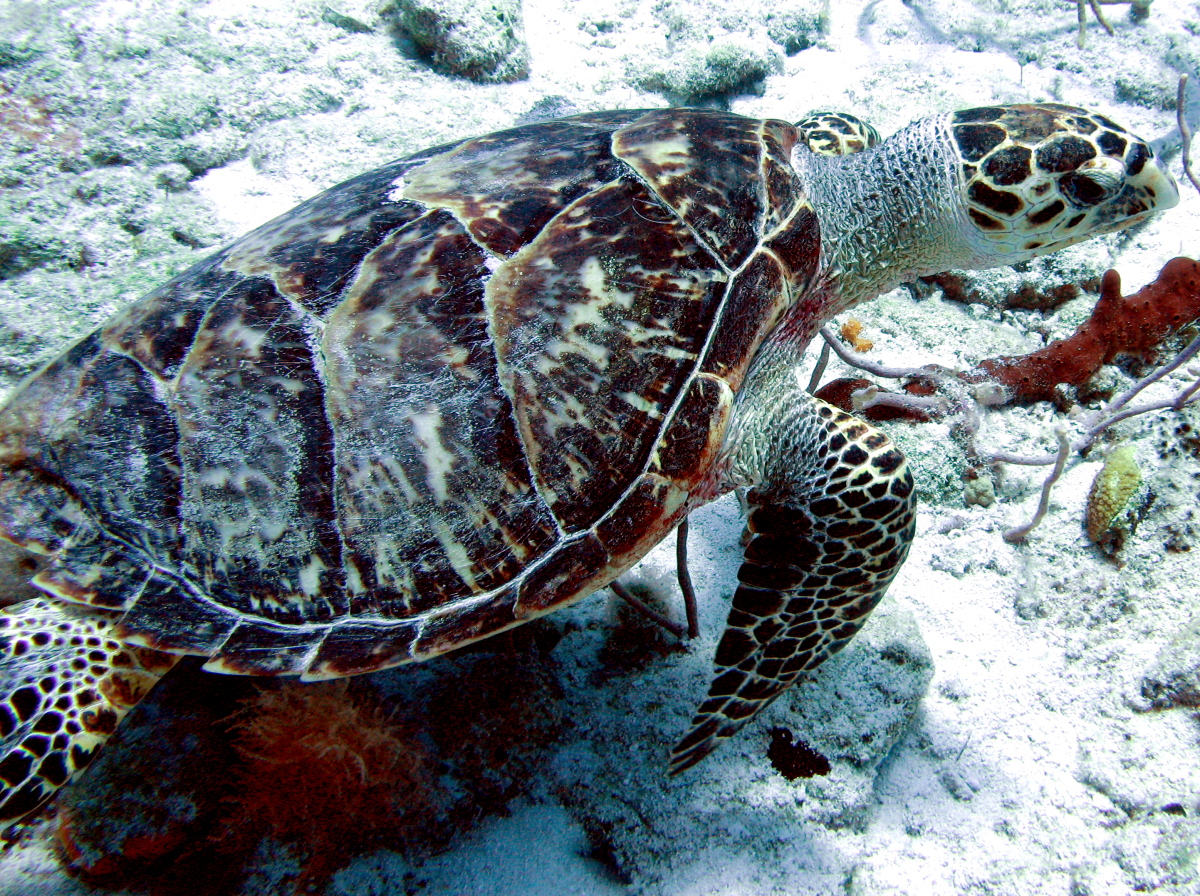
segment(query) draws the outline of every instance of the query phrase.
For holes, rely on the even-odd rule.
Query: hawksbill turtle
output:
[[[854,636],[902,564],[914,533],[913,485],[903,457],[878,430],[807,394],[795,370],[806,344],[829,317],[924,273],[1009,264],[1138,223],[1177,202],[1177,188],[1148,145],[1104,116],[1068,105],[982,107],[925,118],[881,142],[856,119],[820,114],[802,126],[694,108],[580,114],[433,148],[339,184],[233,243],[133,304],[25,381],[0,413],[0,536],[45,564],[31,581],[43,594],[0,613],[0,814],[27,814],[84,767],[126,714],[183,655],[202,655],[213,672],[323,679],[365,673],[435,656],[550,612],[614,582],[699,505],[738,486],[747,489],[749,539],[708,694],[670,758],[673,772],[691,766]]]

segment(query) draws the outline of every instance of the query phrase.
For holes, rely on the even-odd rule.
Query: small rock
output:
[[[831,770],[830,761],[800,740],[793,742],[791,731],[778,727],[771,730],[771,741],[767,755],[773,767],[790,782],[799,778],[810,778],[829,774]]]
[[[773,3],[769,5],[766,17],[768,34],[789,56],[816,45],[828,27],[828,9],[825,4],[808,0],[791,0],[791,2]]]
[[[31,553],[6,541],[0,541],[0,605],[7,606],[29,599],[41,596],[41,592],[29,583],[30,578],[38,573],[45,565],[45,558]]]
[[[814,44],[824,27],[826,10],[818,0],[793,0],[787,3],[752,0],[732,6],[719,0],[661,0],[652,7],[666,37],[664,49],[639,48],[626,54],[626,63],[632,85],[664,94],[672,103],[722,105],[737,94],[761,94],[765,77],[783,70],[784,56]]]
[[[846,649],[825,663],[812,681],[802,684],[785,695],[798,736],[831,761],[838,760],[862,767],[874,767],[889,753],[908,725],[926,691],[933,674],[933,660],[913,615],[885,602]]]
[[[560,95],[552,95],[541,98],[536,102],[525,112],[516,117],[514,124],[519,125],[533,124],[579,114],[581,110],[571,101]]]
[[[1081,737],[1076,775],[1078,781],[1104,797],[1124,815],[1115,814],[1112,819],[1119,824],[1160,811],[1165,805],[1193,803],[1191,776],[1168,740],[1155,736],[1150,727],[1128,726],[1120,738],[1108,737],[1093,739],[1087,733]],[[1176,775],[1169,775],[1166,769],[1177,769]]]
[[[529,52],[524,33],[523,17],[520,0],[495,0],[489,3],[478,3],[473,0],[397,0],[391,14],[401,34],[411,40],[418,54],[428,59],[435,69],[483,83],[511,82],[528,75]]]
[[[985,508],[990,507],[995,503],[996,497],[994,485],[990,477],[986,475],[982,475],[964,482],[964,503],[968,506],[977,505]]]
[[[1102,365],[1090,379],[1077,389],[1078,400],[1083,403],[1102,402],[1109,400],[1121,389],[1125,388],[1130,383],[1128,379],[1119,368],[1113,365]]]
[[[708,43],[687,45],[676,51],[664,64],[650,69],[644,76],[635,79],[643,88],[663,93],[674,101],[689,103],[741,93],[759,93],[758,86],[767,75],[781,70],[782,60],[769,42],[764,43],[742,35],[727,35]]]
[[[1040,590],[1035,587],[1022,587],[1014,602],[1014,611],[1019,618],[1027,622],[1045,618],[1050,615],[1050,610]]]
[[[155,181],[158,186],[172,192],[177,192],[186,188],[193,175],[187,167],[179,163],[172,163],[155,168]]]
[[[1200,819],[1179,817],[1167,814],[1153,816],[1141,823],[1127,827],[1118,834],[1112,848],[1113,857],[1125,875],[1127,884],[1134,892],[1195,893],[1200,882]]]
[[[1162,71],[1131,71],[1116,75],[1114,82],[1114,93],[1117,101],[1154,109],[1170,110],[1174,108],[1177,90],[1174,72]]]
[[[969,780],[957,769],[953,767],[947,767],[940,772],[939,777],[940,781],[957,801],[971,801],[978,787],[974,782]]]
[[[237,700],[249,692],[251,681],[230,676],[214,676],[198,671],[196,662],[186,662],[176,669],[131,714],[85,774],[62,792],[57,801],[59,820],[57,835],[63,857],[74,873],[90,881],[115,880],[137,882],[174,858],[187,843],[206,833],[228,792],[228,772],[233,760],[233,746],[225,739],[223,721],[236,710]]]
[[[321,14],[321,20],[326,23],[350,33],[370,33],[372,30],[371,26],[351,16],[347,15],[329,7],[325,7]]]

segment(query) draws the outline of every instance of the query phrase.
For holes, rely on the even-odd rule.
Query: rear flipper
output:
[[[913,484],[904,458],[878,430],[798,389],[786,391],[785,419],[749,416],[738,473],[759,483],[748,493],[750,538],[725,632],[716,651],[714,681],[687,734],[671,752],[672,775],[697,763],[797,680],[842,648],[866,621],[905,559],[916,526]]]
[[[124,644],[112,637],[112,626],[119,614],[109,614],[86,607],[37,598],[0,611],[0,820],[14,820],[33,811],[87,766],[130,709],[141,700],[180,657]]]

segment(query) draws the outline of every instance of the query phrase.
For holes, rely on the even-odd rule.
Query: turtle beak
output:
[[[1171,174],[1166,168],[1159,165],[1156,158],[1154,167],[1158,175],[1158,181],[1152,185],[1158,195],[1158,199],[1154,207],[1154,211],[1161,211],[1172,208],[1178,205],[1180,198],[1179,189],[1177,183]]]
[[[1160,212],[1174,207],[1179,204],[1180,195],[1178,185],[1158,154],[1153,153],[1140,172],[1129,179],[1129,185],[1145,205],[1150,213]]]

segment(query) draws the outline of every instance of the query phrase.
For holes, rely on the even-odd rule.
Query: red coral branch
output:
[[[1123,354],[1149,358],[1164,339],[1200,318],[1200,262],[1182,256],[1167,263],[1155,281],[1132,296],[1121,296],[1119,275],[1110,269],[1103,278],[1100,297],[1090,318],[1073,334],[1027,356],[992,358],[961,374],[931,364],[920,368],[889,368],[848,351],[827,327],[820,330],[826,344],[849,365],[881,377],[906,380],[903,393],[889,392],[862,380],[840,379],[827,383],[813,394],[870,420],[906,419],[918,422],[945,415],[946,411],[969,413],[976,406],[1053,400],[1056,385],[1081,386],[1101,367]],[[1089,440],[1117,420],[1162,407],[1178,407],[1196,400],[1194,388],[1164,404],[1121,410],[1132,394],[1108,407],[1108,416],[1089,432]],[[1190,347],[1169,366],[1136,385],[1133,394],[1192,356],[1195,350]],[[1025,463],[1052,463],[1054,458],[1018,459],[1007,456],[996,459]],[[936,392],[950,397],[947,407],[939,407],[930,401]]]
[[[1059,384],[1079,386],[1087,382],[1101,366],[1124,354],[1148,358],[1163,340],[1184,326],[1200,318],[1200,262],[1179,256],[1166,264],[1155,281],[1131,296],[1121,296],[1119,273],[1110,269],[1103,277],[1100,297],[1090,318],[1070,336],[1029,355],[985,360],[963,377],[972,382],[994,379],[1010,391],[1012,404],[1052,399],[1055,386]]]

